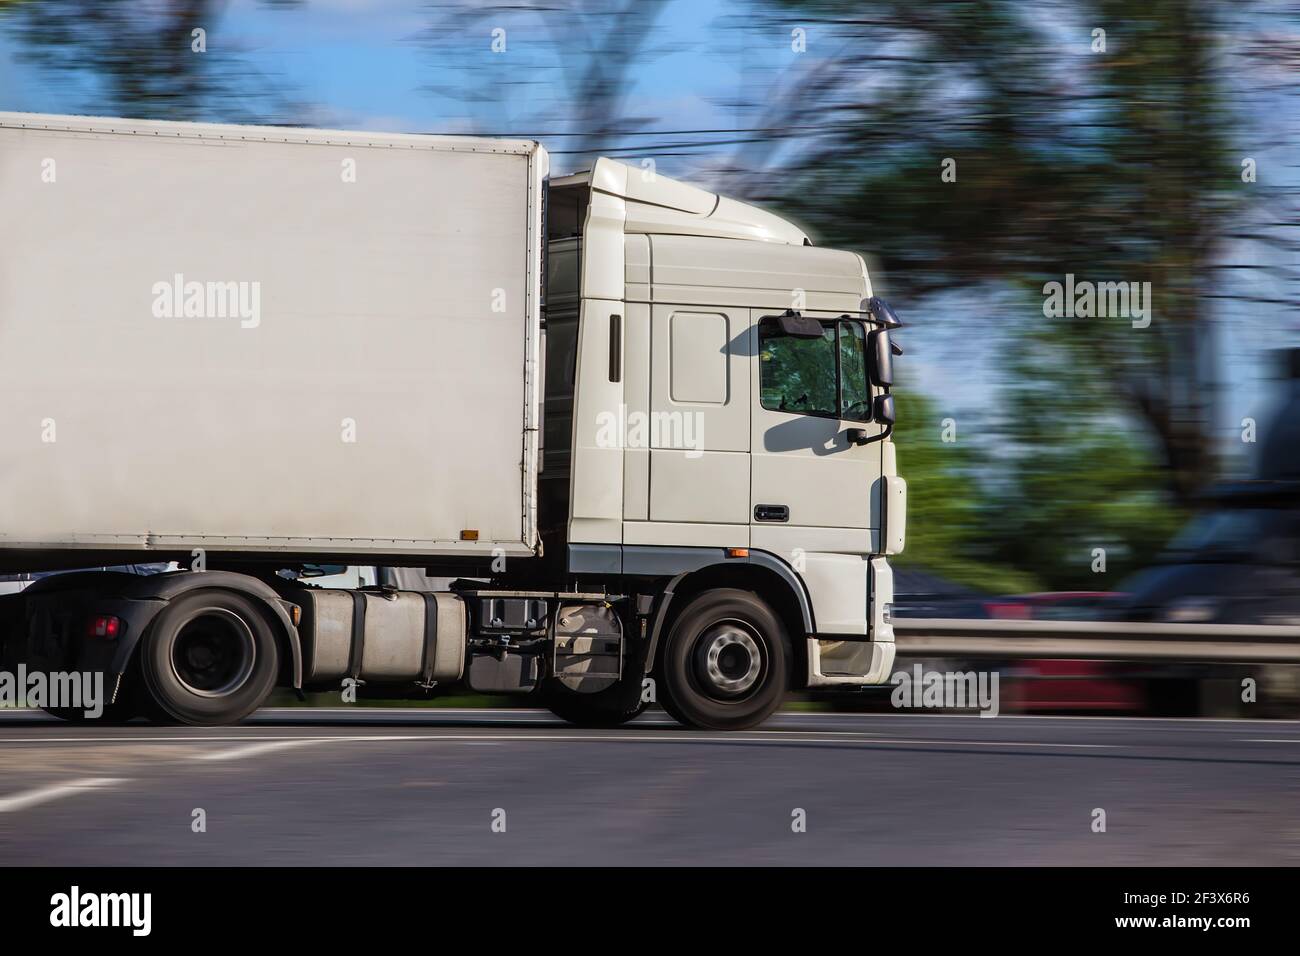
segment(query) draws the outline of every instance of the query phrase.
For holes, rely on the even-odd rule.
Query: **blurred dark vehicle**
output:
[[[1206,510],[1194,517],[1151,566],[1133,575],[1124,585],[1131,597],[1115,611],[1125,620],[1183,623],[1300,624],[1300,481],[1264,478],[1216,486],[1206,498]],[[1300,443],[1289,450],[1300,461]]]
[[[951,619],[988,618],[984,595],[937,575],[916,568],[894,567],[894,601],[891,614],[893,618],[924,619],[942,618]]]
[[[1138,572],[1121,586],[1130,596],[1118,612],[1126,620],[1189,623],[1300,624],[1300,348],[1280,352],[1284,383],[1278,407],[1260,437],[1254,472],[1251,479],[1217,484],[1203,497],[1204,507],[1173,540],[1152,566]]]
[[[1278,352],[1283,382],[1276,408],[1260,435],[1253,473],[1250,479],[1218,483],[1203,496],[1203,507],[1151,565],[1120,585],[1129,597],[1113,609],[1120,620],[1196,624],[1247,624],[1300,625],[1300,348]],[[1234,706],[1247,676],[1258,683],[1258,707],[1234,708],[1248,714],[1293,714],[1300,705],[1300,669],[1289,665],[1230,666],[1188,665],[1161,670],[1168,687],[1183,685],[1182,696],[1198,696],[1199,711],[1205,711],[1205,690],[1215,683],[1232,690]]]

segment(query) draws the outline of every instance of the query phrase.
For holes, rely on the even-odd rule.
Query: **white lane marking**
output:
[[[794,735],[798,732],[772,732],[780,735],[773,737],[750,736],[743,732],[720,736],[710,736],[693,733],[640,735],[615,732],[597,735],[520,733],[507,734],[326,735],[311,737],[259,737],[259,743],[206,755],[200,759],[233,759],[253,753],[313,743],[338,742],[498,741],[517,742],[679,743],[748,744],[822,743],[853,742],[842,737]],[[1122,749],[1126,745],[1045,742],[995,741],[864,737],[857,742],[865,744],[994,747],[1030,747],[1056,749]],[[219,740],[247,740],[247,737],[176,737],[132,737],[42,738],[0,738],[0,742],[39,743],[62,742],[88,743],[149,741],[191,744],[195,742]]]
[[[194,759],[209,761],[226,761],[242,759],[276,751],[324,742],[332,738],[323,737],[319,738],[305,738],[264,741],[224,750],[194,755]]]
[[[1192,727],[1216,724],[1239,725],[1255,724],[1290,728],[1300,723],[1300,719],[1254,718],[1207,718],[1136,717],[1095,715],[1059,715],[1002,713],[997,719],[1005,723],[1023,721],[1083,722],[1126,722],[1134,724],[1183,724]],[[432,719],[474,716],[489,719],[506,715],[535,717],[540,722],[564,723],[547,710],[479,708],[365,708],[360,716],[372,715],[377,722],[387,713],[404,717],[420,715]],[[798,711],[785,710],[774,715],[773,722],[806,719],[814,721],[841,719],[860,720],[879,726],[883,723],[897,721],[959,722],[964,724],[980,718],[974,714],[886,714]],[[305,708],[266,708],[257,712],[246,726],[252,727],[265,724],[256,717],[296,716],[308,721],[315,715],[359,714],[357,710],[345,707]],[[0,708],[0,718],[43,714],[38,708]],[[649,719],[639,718],[630,726],[677,726],[675,721],[651,715]],[[47,723],[57,722],[52,717]],[[1231,726],[1220,729],[1232,730]]]
[[[126,782],[126,778],[83,778],[62,784],[52,785],[18,793],[0,799],[0,813],[16,811],[64,797],[91,790],[112,786]]]
[[[1127,721],[1137,723],[1155,722],[1196,724],[1221,723],[1298,724],[1300,719],[1248,718],[1219,718],[1197,717],[1189,718],[1086,715],[1011,714],[999,714],[999,719],[1009,721],[1039,720],[1092,722],[1099,721]],[[539,708],[437,708],[398,707],[394,708],[362,708],[359,712],[378,716],[382,714],[440,716],[482,716],[505,715],[534,716],[550,720],[560,720],[549,711]],[[882,714],[822,711],[780,710],[772,718],[773,722],[794,718],[888,721],[911,718],[915,720],[954,720],[965,722],[977,718],[977,714]],[[340,707],[273,707],[256,711],[258,715],[270,716],[293,715],[309,717],[312,713],[358,715],[358,708]]]
[[[505,715],[516,716],[535,716],[553,720],[561,719],[544,708],[478,708],[390,707],[362,707],[335,706],[331,707],[277,707],[263,708],[255,712],[255,716],[309,716],[313,714],[337,715],[341,714],[382,716],[386,714],[405,716],[429,715],[480,716]]]
[[[1300,744],[1300,738],[1238,738],[1236,742],[1252,742]]]

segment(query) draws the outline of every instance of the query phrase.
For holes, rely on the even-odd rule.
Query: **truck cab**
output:
[[[893,659],[891,556],[904,547],[906,488],[879,404],[887,399],[891,342],[863,305],[872,299],[871,282],[861,255],[815,247],[803,230],[769,212],[603,158],[588,172],[550,182],[542,507],[543,541],[563,554],[566,574],[579,577],[669,578],[673,602],[721,582],[752,589],[774,605],[794,641],[794,686],[878,684],[888,677]]]

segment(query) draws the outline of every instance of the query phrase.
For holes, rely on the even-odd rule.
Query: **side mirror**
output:
[[[870,367],[870,376],[872,384],[881,387],[889,387],[893,385],[892,359],[894,352],[888,329],[877,329],[869,333],[871,342]]]
[[[882,395],[875,398],[873,408],[873,421],[891,428],[896,423],[894,397],[890,395]]]
[[[887,329],[900,327],[902,323],[888,304],[881,298],[873,296],[862,302],[862,310]]]

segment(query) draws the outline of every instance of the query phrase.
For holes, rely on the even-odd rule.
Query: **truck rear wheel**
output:
[[[751,592],[735,589],[718,589],[699,594],[676,616],[667,636],[659,667],[664,708],[678,721],[693,727],[718,730],[743,729],[761,723],[779,707],[785,694],[791,649],[782,624],[770,607]]]
[[[170,717],[187,724],[214,725],[238,722],[262,705],[275,685],[279,664],[277,641],[269,625],[250,599],[232,591],[206,590],[189,593],[171,602],[156,618],[141,644],[141,665],[147,688],[156,705]]]
[[[643,702],[640,683],[625,687],[623,681],[606,690],[591,694],[579,693],[558,685],[558,681],[549,681],[542,693],[542,702],[553,714],[570,723],[586,727],[614,727],[630,721],[641,714],[648,707],[648,702]]]

